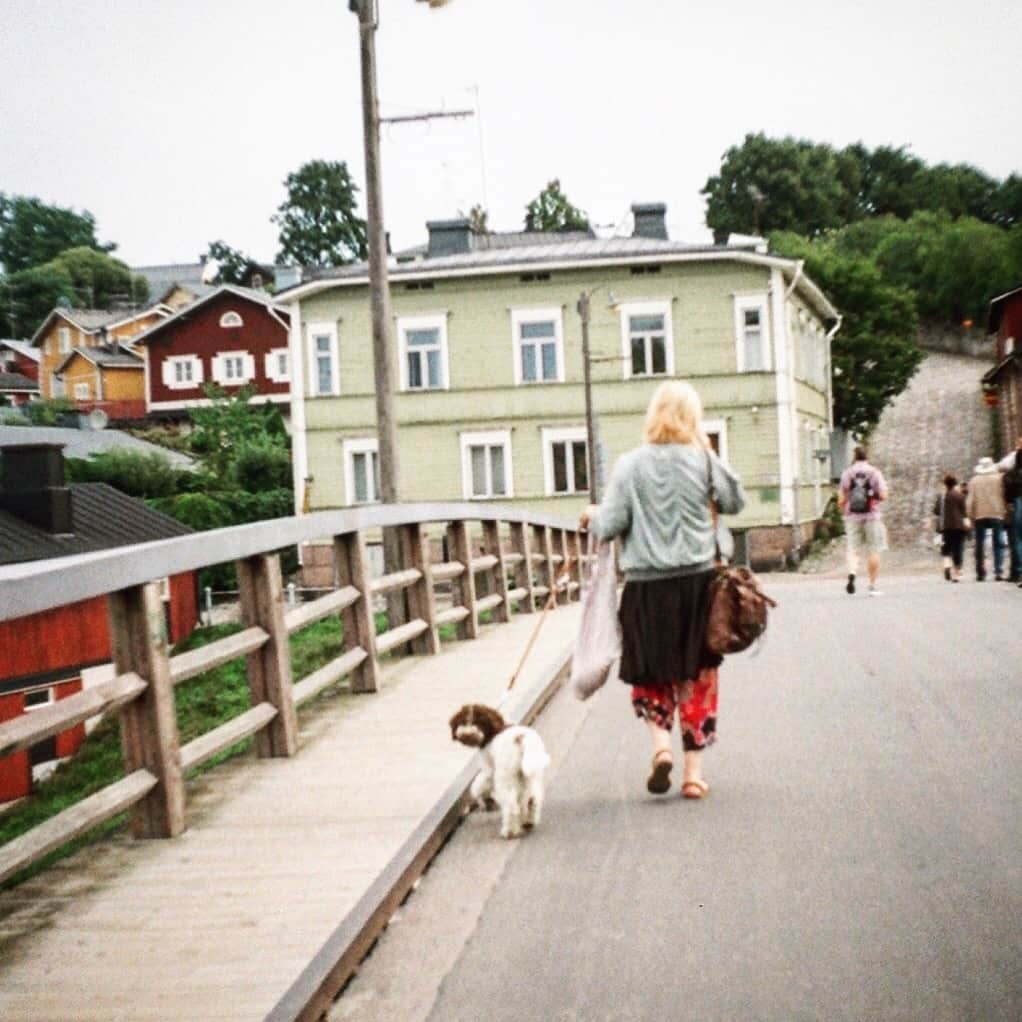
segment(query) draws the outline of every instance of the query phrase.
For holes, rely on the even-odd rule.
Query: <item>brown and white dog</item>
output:
[[[508,725],[497,710],[481,704],[466,704],[449,721],[452,739],[480,750],[483,767],[472,783],[471,794],[476,805],[485,808],[492,797],[501,810],[501,837],[508,838],[521,836],[524,828],[532,828],[540,822],[544,793],[544,775],[550,759],[540,736],[533,728],[519,725]]]

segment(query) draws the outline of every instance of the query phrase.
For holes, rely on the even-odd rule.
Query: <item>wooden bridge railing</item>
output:
[[[559,603],[578,598],[581,583],[579,538],[574,523],[548,516],[528,515],[512,509],[463,503],[396,505],[315,514],[214,531],[127,548],[0,568],[0,622],[98,596],[107,597],[113,650],[112,677],[79,693],[0,725],[0,757],[20,751],[103,712],[119,712],[125,776],[0,848],[0,883],[68,841],[129,808],[131,831],[136,838],[167,838],[181,833],[187,824],[184,773],[251,735],[259,757],[290,757],[298,751],[297,708],[328,687],[349,677],[351,692],[377,691],[381,655],[403,646],[425,655],[440,652],[439,626],[455,623],[459,639],[476,638],[481,614],[489,610],[498,623],[510,620],[512,609],[531,614],[557,584],[559,566],[572,565],[566,583],[558,588]],[[171,656],[158,584],[159,578],[233,560],[238,573],[243,630],[197,649]],[[174,686],[240,656],[246,658],[251,706],[238,716],[181,746],[178,734]],[[312,602],[286,609],[278,550],[326,538],[333,543],[336,588]],[[341,617],[344,652],[303,679],[293,680],[288,641],[291,634],[332,615]],[[370,579],[365,534],[383,528],[400,530],[403,566],[380,577]],[[373,596],[405,590],[409,620],[376,635]],[[428,526],[446,528],[449,561],[431,562]],[[449,609],[437,610],[435,583],[450,580],[454,599]],[[485,596],[476,588],[480,577],[487,580]]]

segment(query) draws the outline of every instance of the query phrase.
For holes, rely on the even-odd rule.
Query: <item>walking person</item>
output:
[[[942,539],[941,550],[945,579],[956,583],[960,581],[963,562],[964,545],[969,526],[969,522],[966,513],[966,499],[958,488],[958,481],[954,475],[948,474],[943,478],[944,491],[937,499],[934,506],[936,529],[940,534]]]
[[[844,517],[847,542],[847,560],[848,576],[845,589],[848,594],[855,594],[860,553],[866,552],[870,596],[880,596],[878,582],[880,567],[880,554],[887,549],[886,533],[879,505],[888,495],[887,484],[881,472],[869,463],[866,448],[857,445],[854,452],[854,461],[841,476],[838,495],[839,507]]]
[[[646,722],[654,754],[647,782],[648,792],[661,795],[670,790],[673,761],[671,734],[674,715],[678,715],[684,758],[682,796],[699,800],[710,790],[702,774],[702,752],[716,737],[720,656],[706,653],[704,643],[710,581],[714,571],[715,539],[709,504],[710,474],[721,513],[736,514],[745,505],[741,480],[714,454],[702,427],[702,404],[696,391],[688,382],[665,381],[654,393],[646,413],[643,444],[617,460],[603,504],[590,506],[582,515],[581,528],[590,528],[600,540],[621,539],[621,564],[626,580],[619,611],[622,630],[621,680],[632,686],[631,699],[636,716]]]
[[[966,501],[967,515],[974,527],[975,566],[976,581],[986,581],[985,549],[987,533],[991,535],[993,551],[994,580],[1003,580],[1003,550],[1005,506],[1002,478],[991,457],[982,457],[974,469],[974,475],[969,483]]]
[[[1006,527],[1008,535],[1010,557],[1010,579],[1022,586],[1022,435],[1016,439],[1016,448],[998,463],[997,467],[1002,473],[1003,494],[1006,505]]]

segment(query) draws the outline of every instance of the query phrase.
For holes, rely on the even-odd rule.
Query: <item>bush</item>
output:
[[[193,529],[197,531],[203,531],[226,527],[234,524],[231,508],[218,500],[204,493],[184,493],[166,501],[154,502],[153,506]]]
[[[69,459],[65,461],[67,482],[105,482],[131,496],[142,498],[170,497],[178,492],[180,475],[189,473],[175,468],[165,456],[154,452],[146,453],[128,450],[113,450],[92,455],[89,459]]]
[[[291,463],[289,453],[284,447],[274,443],[249,441],[239,446],[236,452],[231,474],[234,480],[241,489],[253,494],[261,494],[267,491],[288,489],[291,484]]]
[[[23,410],[33,426],[57,426],[62,424],[61,420],[78,417],[79,411],[74,403],[64,398],[34,401],[23,406]]]

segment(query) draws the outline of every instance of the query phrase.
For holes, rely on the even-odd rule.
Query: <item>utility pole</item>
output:
[[[581,320],[584,391],[587,444],[587,466],[590,497],[590,503],[599,503],[600,498],[597,471],[597,458],[592,400],[590,347],[589,342],[589,330],[591,303],[591,292],[583,291],[579,298],[577,307]]]
[[[362,104],[368,223],[367,228],[370,306],[372,332],[380,494],[383,504],[397,503],[399,499],[399,467],[396,423],[394,412],[394,347],[391,336],[390,297],[382,200],[379,128],[380,124],[376,74],[375,34],[377,26],[377,0],[349,0],[349,7],[358,16],[360,40]],[[400,536],[395,529],[384,529],[383,534],[384,572],[398,571],[401,561]],[[387,601],[389,624],[391,629],[405,621],[403,592],[389,594]]]

